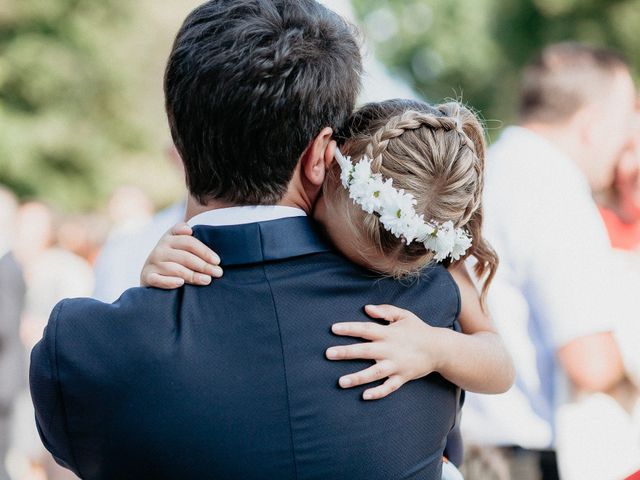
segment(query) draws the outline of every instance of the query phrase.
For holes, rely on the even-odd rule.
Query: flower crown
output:
[[[412,194],[394,188],[392,179],[384,179],[381,173],[373,173],[371,167],[372,160],[365,155],[358,163],[353,164],[350,157],[345,157],[337,148],[335,157],[340,167],[342,184],[349,192],[349,197],[367,213],[377,215],[384,228],[398,238],[402,238],[407,245],[415,241],[423,243],[426,249],[433,252],[435,261],[440,262],[450,257],[454,262],[463,257],[472,244],[472,239],[463,228],[455,228],[452,221],[440,223],[433,220],[425,221],[423,215],[417,215],[414,206],[418,203]]]

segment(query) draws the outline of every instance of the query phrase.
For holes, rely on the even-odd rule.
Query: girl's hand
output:
[[[141,274],[141,286],[165,289],[177,289],[186,283],[194,285],[209,285],[213,278],[220,278],[223,274],[219,256],[203,243],[192,236],[192,229],[185,223],[175,225],[166,233],[165,233],[149,256],[146,261]]]
[[[381,325],[371,322],[338,323],[333,325],[332,330],[336,335],[362,338],[371,342],[329,348],[326,352],[327,358],[331,360],[366,359],[375,360],[376,364],[362,371],[341,377],[338,382],[342,388],[349,388],[373,382],[387,378],[384,384],[367,390],[363,394],[364,400],[373,400],[383,398],[396,390],[409,381],[423,377],[438,370],[439,348],[439,338],[441,329],[428,325],[411,312],[390,305],[372,306],[365,306],[365,311],[370,317],[390,322],[390,325]]]

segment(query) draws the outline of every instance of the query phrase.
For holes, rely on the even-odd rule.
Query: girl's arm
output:
[[[333,327],[333,332],[338,335],[362,338],[370,342],[331,348],[327,350],[327,357],[332,360],[369,359],[377,363],[368,369],[341,378],[339,382],[342,387],[348,388],[380,380],[387,379],[383,385],[366,390],[363,395],[363,399],[378,399],[388,395],[407,382],[437,372],[453,383],[466,390],[479,393],[503,393],[511,387],[515,378],[515,370],[510,356],[488,317],[482,309],[477,291],[464,265],[453,267],[451,273],[460,289],[462,300],[462,308],[459,319],[464,333],[459,333],[448,329],[429,326],[411,312],[388,305],[365,307],[367,314],[373,318],[389,321],[390,325],[381,325],[370,322],[337,323]]]
[[[449,348],[456,354],[452,355],[443,355],[443,361],[438,371],[448,380],[466,390],[478,393],[494,394],[506,392],[513,384],[515,379],[515,370],[512,359],[499,335],[496,331],[491,320],[481,305],[477,290],[463,262],[449,269],[460,290],[461,298],[461,312],[459,318],[463,335],[447,329],[444,335],[450,337],[451,344]]]

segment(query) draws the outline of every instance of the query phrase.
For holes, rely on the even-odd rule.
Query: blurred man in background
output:
[[[20,320],[24,306],[26,291],[21,269],[12,252],[13,240],[13,234],[15,230],[15,219],[18,205],[16,199],[10,191],[0,187],[0,480],[9,480],[9,476],[5,468],[5,462],[11,439],[11,424],[14,402],[17,396],[26,385],[25,353],[20,340]]]
[[[508,394],[492,397],[470,395],[462,425],[469,442],[509,447],[503,450],[513,466],[523,459],[536,464],[538,472],[527,478],[558,479],[553,449],[558,448],[563,479],[596,479],[621,478],[640,468],[640,444],[633,432],[631,417],[614,398],[613,393],[628,392],[625,368],[633,370],[638,364],[638,354],[630,344],[620,341],[620,319],[635,320],[640,312],[637,294],[630,294],[620,287],[620,277],[605,228],[591,194],[612,186],[616,162],[629,143],[635,119],[636,92],[626,61],[615,52],[572,43],[549,46],[524,72],[521,95],[520,126],[508,128],[489,152],[485,205],[487,237],[501,256],[501,265],[488,303],[499,330],[514,358],[518,372],[517,384]],[[587,410],[564,412],[563,405],[584,397],[598,400]]]

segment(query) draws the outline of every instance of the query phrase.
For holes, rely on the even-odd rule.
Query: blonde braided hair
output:
[[[474,239],[467,255],[474,255],[478,261],[476,270],[479,277],[484,277],[483,298],[499,262],[496,254],[482,236],[482,192],[484,184],[485,150],[484,131],[476,116],[461,104],[453,102],[433,107],[423,102],[403,100],[391,100],[384,102],[366,105],[353,115],[340,137],[342,151],[356,162],[366,155],[371,158],[373,171],[393,180],[394,187],[412,194],[417,202],[415,210],[427,220],[441,222],[452,221],[456,227],[466,228]],[[384,229],[375,214],[368,214],[352,202],[339,180],[339,170],[336,165],[331,171],[325,186],[325,196],[331,207],[348,215],[341,215],[349,224],[364,260],[382,256],[389,260],[383,272],[398,277],[415,273],[432,261],[434,254],[418,242],[407,245]]]
[[[369,157],[375,160],[379,158],[391,140],[399,137],[409,130],[416,130],[423,127],[435,129],[441,129],[445,131],[451,131],[455,130],[459,133],[461,142],[475,153],[475,145],[461,128],[459,117],[459,104],[455,103],[451,103],[440,106],[443,110],[439,111],[448,116],[439,116],[414,110],[409,110],[393,117],[381,128],[372,137],[366,152]],[[453,110],[445,114],[444,108]]]

